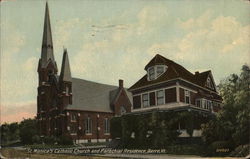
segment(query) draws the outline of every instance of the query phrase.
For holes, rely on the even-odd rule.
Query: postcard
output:
[[[193,158],[226,157],[249,158],[250,77],[250,0],[219,0],[215,1],[195,0],[157,0],[153,1],[141,0],[71,0],[35,0],[1,0],[1,44],[0,75],[1,89],[1,143],[0,158],[94,158]]]

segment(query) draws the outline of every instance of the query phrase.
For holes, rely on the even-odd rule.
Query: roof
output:
[[[167,66],[167,70],[161,76],[154,80],[148,81],[147,76],[147,74],[145,74],[142,78],[129,88],[129,90],[131,90],[154,84],[178,78],[181,78],[186,80],[192,83],[196,84],[200,86],[205,87],[205,82],[208,76],[208,74],[212,71],[207,71],[199,74],[201,75],[197,76],[190,72],[182,66],[178,64],[173,61],[166,58],[158,54],[145,66],[145,70],[147,70],[149,67],[160,64],[165,65]]]
[[[110,91],[110,103],[113,104],[114,104],[114,103],[117,99],[118,94],[119,96],[120,90],[118,87],[117,89],[116,89],[112,91]],[[125,88],[126,89],[124,89],[127,95],[127,97],[128,97],[130,102],[132,103],[132,99],[133,101],[132,97],[132,93],[130,92]]]
[[[53,46],[52,35],[50,21],[49,11],[48,7],[48,3],[46,2],[45,14],[44,23],[43,37],[42,46],[41,63],[42,68],[48,67],[47,66],[50,61],[52,61],[55,66],[56,67],[57,67],[55,63],[53,51]]]
[[[72,78],[72,97],[73,97],[72,101],[72,105],[68,105],[66,109],[72,109],[89,111],[106,112],[113,112],[113,111],[110,106],[111,100],[112,98],[117,96],[118,90],[118,86],[108,85],[85,80],[82,79]],[[110,97],[110,92],[114,96]],[[131,96],[130,100],[133,97]]]
[[[71,82],[72,81],[70,67],[69,60],[67,52],[66,48],[64,51],[61,70],[60,76],[60,80],[65,81]]]
[[[200,73],[197,72],[195,75],[196,81],[198,85],[204,86],[207,79],[211,71],[209,71],[211,70]]]

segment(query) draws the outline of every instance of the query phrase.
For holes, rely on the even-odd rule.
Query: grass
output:
[[[8,148],[2,148],[0,151],[3,156],[7,158],[24,158],[41,159],[59,159],[57,158],[64,159],[111,159],[113,158],[104,157],[86,156],[67,155],[61,154],[43,154],[33,153],[31,154],[24,150],[19,150]]]

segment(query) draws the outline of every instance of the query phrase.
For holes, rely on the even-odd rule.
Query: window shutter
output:
[[[176,88],[169,88],[171,89],[166,89],[165,92],[165,102],[168,103],[172,102],[176,102]]]
[[[142,108],[141,107],[141,96],[134,96],[133,99],[133,105],[134,109]]]
[[[184,89],[180,88],[180,100],[181,102],[185,102],[184,95]]]
[[[192,92],[190,92],[191,104],[195,105],[195,96],[196,94]]]
[[[150,106],[156,105],[155,102],[155,92],[152,92],[149,94],[150,98],[149,96],[150,100]]]

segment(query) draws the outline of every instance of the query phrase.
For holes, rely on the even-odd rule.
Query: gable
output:
[[[210,72],[206,79],[205,83],[205,87],[212,90],[216,91],[216,86],[212,75],[211,72]]]
[[[194,74],[190,72],[182,66],[178,64],[173,61],[166,58],[162,56],[157,54],[145,67],[144,69],[146,70],[151,67],[154,66],[159,65],[159,64],[167,66],[167,70],[160,76],[155,79],[149,81],[148,74],[145,75],[133,85],[128,90],[133,91],[139,89],[148,87],[154,85],[164,82],[170,81],[178,78],[182,79],[194,84],[202,87],[216,92],[216,86],[212,75],[210,70],[201,73],[197,72]],[[209,76],[209,84],[206,82],[208,78]]]

